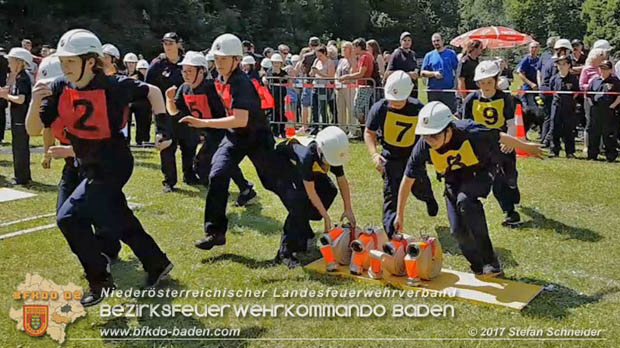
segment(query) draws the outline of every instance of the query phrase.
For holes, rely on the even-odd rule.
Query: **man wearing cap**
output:
[[[243,48],[244,56],[251,56],[254,60],[255,64],[254,69],[259,71],[260,67],[260,63],[264,57],[262,55],[255,53],[255,47],[253,43],[245,39],[242,43]]]
[[[166,92],[166,105],[168,113],[172,116],[180,116],[191,115],[200,119],[218,119],[226,116],[226,110],[217,92],[213,79],[205,79],[204,74],[207,64],[206,58],[201,53],[189,50],[185,55],[183,61],[178,64],[182,66],[184,82],[179,88],[172,86]],[[194,169],[203,185],[208,186],[212,158],[214,154],[225,135],[226,131],[222,129],[206,128],[204,132],[204,142],[194,161]],[[239,188],[240,194],[237,201],[237,206],[243,206],[256,196],[253,185],[245,179],[238,166],[232,170],[231,178]],[[190,129],[194,134],[192,145],[196,148],[199,141],[199,135],[196,129]]]
[[[499,160],[501,143],[504,148],[512,150],[518,148],[540,158],[542,151],[538,145],[524,142],[498,130],[488,128],[471,120],[454,120],[452,113],[447,106],[439,102],[430,102],[421,109],[415,133],[423,137],[414,147],[409,158],[399,190],[397,216],[394,222],[395,231],[404,232],[404,215],[406,203],[412,187],[418,179],[426,176],[426,163],[431,162],[439,175],[443,177],[445,184],[445,198],[451,234],[456,239],[463,254],[469,262],[471,270],[477,274],[492,276],[501,274],[502,270],[498,259],[494,252],[488,230],[484,209],[480,199],[488,196],[492,183],[492,175]]]
[[[453,89],[455,85],[455,78],[459,62],[454,51],[445,47],[443,38],[439,32],[432,35],[432,44],[435,49],[425,55],[422,66],[421,76],[428,78],[428,88],[432,90]],[[453,92],[428,91],[428,101],[441,101],[449,107],[454,112],[456,111],[455,96]]]
[[[520,90],[527,91],[533,91],[538,90],[537,79],[537,68],[540,58],[538,57],[539,43],[535,41],[529,44],[529,54],[522,59],[517,66],[516,69],[523,83]],[[529,130],[531,124],[538,124],[539,114],[538,112],[539,108],[536,99],[536,95],[532,93],[524,93],[520,97],[523,108],[524,123],[526,131]]]
[[[163,186],[163,192],[167,193],[173,191],[177,181],[176,154],[177,146],[181,148],[182,159],[183,181],[189,185],[199,184],[199,180],[193,170],[193,162],[195,155],[195,133],[187,125],[178,123],[179,118],[186,115],[174,117],[169,114],[170,118],[166,120],[166,124],[157,123],[157,134],[168,133],[163,136],[172,139],[172,144],[160,152],[161,164],[161,170],[164,175]],[[156,86],[162,91],[162,96],[172,86],[178,87],[183,84],[182,69],[178,63],[183,60],[182,50],[180,46],[180,38],[175,32],[168,32],[163,36],[162,41],[164,52],[152,61],[146,75],[146,82]]]
[[[552,58],[545,60],[541,59],[539,62],[539,72],[538,76],[540,89],[542,91],[550,91],[550,79],[559,72],[556,63],[557,57],[569,57],[569,54],[572,49],[570,42],[566,39],[557,39],[554,44],[554,54]],[[552,113],[553,95],[549,94],[543,94],[543,97],[545,117],[543,121],[543,125],[541,137],[541,141],[545,147],[550,147],[552,139],[552,130],[553,126],[552,117]]]
[[[417,99],[409,97],[414,86],[409,73],[398,70],[388,76],[385,86],[385,99],[381,99],[373,105],[367,117],[364,138],[368,150],[376,168],[382,175],[384,182],[383,193],[384,197],[383,214],[383,225],[389,237],[395,233],[394,222],[396,214],[398,191],[407,161],[415,144],[420,139],[415,134],[415,128],[418,121],[418,114],[424,105]],[[438,205],[433,195],[430,179],[426,176],[421,176],[411,188],[411,192],[417,199],[426,203],[428,216],[436,216],[438,211]],[[377,152],[377,142],[378,138],[382,146],[381,153]]]
[[[6,57],[6,53],[4,48],[0,47],[0,88],[6,86],[9,71],[8,60]],[[0,148],[4,139],[6,123],[6,109],[9,103],[4,99],[0,97]]]
[[[412,50],[412,35],[408,32],[403,32],[400,36],[400,47],[396,48],[392,53],[389,60],[386,73],[386,78],[395,71],[399,70],[409,74],[414,84],[413,89],[411,93],[411,97],[418,98],[418,92],[415,83],[419,77],[419,72],[416,59],[415,51]]]
[[[590,122],[587,131],[589,136],[588,153],[588,160],[596,160],[600,150],[600,141],[602,136],[605,147],[605,154],[608,162],[614,162],[618,155],[617,148],[617,139],[618,121],[615,116],[615,112],[620,104],[620,95],[606,94],[592,94],[587,96],[592,106],[590,112]],[[596,77],[591,83],[588,90],[594,92],[605,92],[620,93],[620,80],[613,73],[613,66],[610,60],[604,60],[599,66],[600,72],[600,76]]]

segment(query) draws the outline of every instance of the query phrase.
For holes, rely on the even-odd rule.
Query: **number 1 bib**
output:
[[[110,138],[111,134],[108,117],[105,90],[96,90],[80,91],[66,87],[61,95],[58,108],[59,116],[68,133],[78,138],[82,139],[97,140]]]

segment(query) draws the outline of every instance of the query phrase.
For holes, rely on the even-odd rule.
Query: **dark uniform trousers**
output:
[[[0,141],[1,143],[4,139],[6,123],[6,109],[8,105],[7,101],[1,98],[0,103]]]
[[[384,186],[383,193],[384,197],[383,212],[383,225],[389,237],[390,237],[396,232],[393,223],[396,218],[399,188],[407,164],[408,158],[402,158],[400,159],[387,159],[382,176],[384,181]],[[411,193],[419,200],[425,202],[429,202],[434,200],[430,179],[426,176],[416,179],[412,188]]]
[[[151,106],[148,101],[138,101],[140,102],[135,102],[130,105],[130,109],[135,118],[136,127],[136,131],[135,140],[137,144],[141,144],[150,141],[150,132],[152,120],[152,115]],[[131,123],[129,121],[129,126]]]
[[[600,151],[600,143],[602,138],[605,149],[606,159],[609,161],[613,161],[618,157],[617,146],[617,125],[618,121],[615,115],[615,110],[610,109],[608,103],[602,103],[591,106],[590,116],[587,129],[589,138],[588,151],[588,158],[596,158]]]
[[[445,192],[444,192],[449,222],[450,222],[451,235],[456,239],[463,254],[470,263],[472,271],[480,273],[484,264],[497,264],[497,260],[493,250],[492,244],[490,239],[483,206],[479,199],[487,197],[491,190],[492,180],[489,173],[482,172],[462,180],[458,183],[454,184],[450,184],[446,183]]]
[[[288,213],[284,224],[280,247],[280,253],[306,251],[306,240],[315,236],[310,225],[310,221],[318,221],[322,219],[321,215],[311,202],[306,192],[301,178],[295,178],[288,175],[289,178],[284,177],[278,181],[278,195],[281,200],[287,209]],[[334,200],[338,193],[338,191],[332,180],[326,175],[318,175],[315,180],[315,190],[326,210],[330,208]]]
[[[516,167],[516,154],[514,151],[508,154],[502,153],[501,155],[501,162],[496,169],[496,173],[493,180],[493,193],[497,200],[503,212],[506,213],[513,211],[515,208],[515,204],[519,204],[520,200],[520,194],[517,183],[518,181],[518,173]]]
[[[552,118],[552,125],[550,131],[552,138],[552,142],[551,149],[553,153],[558,154],[561,149],[561,142],[564,142],[565,150],[566,154],[575,154],[575,136],[574,131],[576,122],[574,112],[565,112],[556,106],[552,106],[551,110]]]
[[[276,166],[277,158],[274,148],[275,142],[270,130],[263,130],[251,135],[251,139],[243,139],[233,144],[227,135],[222,141],[213,157],[209,178],[210,184],[206,199],[205,212],[205,223],[204,228],[207,235],[225,234],[227,230],[228,220],[226,216],[226,207],[229,194],[229,185],[231,176],[238,167],[243,158],[247,156],[252,162],[258,174],[260,180],[264,188],[277,194],[277,176],[281,170]]]
[[[173,141],[170,146],[160,152],[161,164],[161,170],[164,175],[164,179],[163,183],[172,186],[176,185],[177,181],[176,154],[177,147],[180,147],[182,158],[182,170],[185,179],[190,178],[195,174],[193,170],[193,165],[197,147],[200,141],[198,131],[190,127],[186,124],[177,122],[181,119],[180,114],[176,116],[168,116],[171,120],[168,124],[171,132],[170,136]]]
[[[552,95],[542,94],[543,104],[543,109],[544,117],[542,127],[541,142],[544,144],[551,145],[552,135],[551,129],[552,127],[552,121],[551,112],[553,97]]]
[[[25,183],[31,180],[30,159],[29,138],[25,126],[25,114],[20,114],[16,113],[11,115],[12,152],[13,153],[14,173],[15,178],[18,183]]]
[[[63,204],[70,196],[81,181],[80,175],[78,167],[74,163],[74,159],[68,157],[62,171],[62,175],[58,186],[57,209],[57,214]],[[95,236],[100,243],[101,251],[110,257],[114,257],[117,256],[121,249],[120,241],[111,233],[102,232],[100,227],[95,226]]]
[[[193,170],[197,174],[203,185],[208,186],[209,184],[209,174],[211,170],[213,157],[226,133],[226,130],[218,130],[214,129],[205,132],[205,138],[198,153],[194,159]],[[238,187],[241,193],[250,187],[249,182],[244,177],[239,167],[237,167],[232,169],[231,178]]]
[[[86,174],[86,178],[82,179],[73,192],[63,202],[57,212],[57,222],[58,226],[67,240],[71,249],[77,256],[86,272],[86,276],[89,281],[96,281],[105,279],[107,275],[105,258],[101,255],[102,247],[100,242],[91,230],[93,225],[99,227],[102,233],[109,234],[106,238],[114,240],[121,240],[128,245],[142,263],[146,272],[155,272],[167,262],[167,258],[152,238],[147,234],[138,220],[128,206],[122,188],[129,178],[133,169],[133,158],[127,148],[120,153],[116,153],[116,160],[114,168],[100,168],[102,172],[98,175]]]

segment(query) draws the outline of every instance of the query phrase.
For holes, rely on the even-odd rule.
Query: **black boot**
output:
[[[226,243],[226,239],[224,234],[216,234],[212,235],[208,235],[204,238],[196,241],[195,246],[200,249],[206,250],[210,250],[211,249],[215,246],[223,245]]]

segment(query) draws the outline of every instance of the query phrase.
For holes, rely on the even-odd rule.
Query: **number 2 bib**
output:
[[[472,110],[473,117],[475,122],[479,123],[491,129],[498,129],[504,127],[505,123],[504,112],[504,99],[499,99],[488,102],[482,102],[478,100],[474,100]]]
[[[184,95],[185,102],[191,113],[194,117],[202,119],[210,119],[212,116],[211,112],[206,95],[200,94],[202,95]]]
[[[384,132],[383,136],[386,143],[393,146],[406,148],[412,146],[415,142],[416,137],[415,134],[415,130],[419,117],[407,116],[395,113],[396,112],[387,111],[384,123]]]
[[[66,87],[61,95],[58,108],[59,116],[67,132],[78,138],[93,140],[97,140],[110,138],[111,134],[109,124],[107,109],[105,90],[96,90],[80,91]]]
[[[437,172],[441,174],[461,169],[467,167],[473,166],[479,163],[478,159],[475,154],[469,140],[465,140],[458,150],[450,150],[442,154],[439,153],[432,149],[429,149],[431,160]]]

